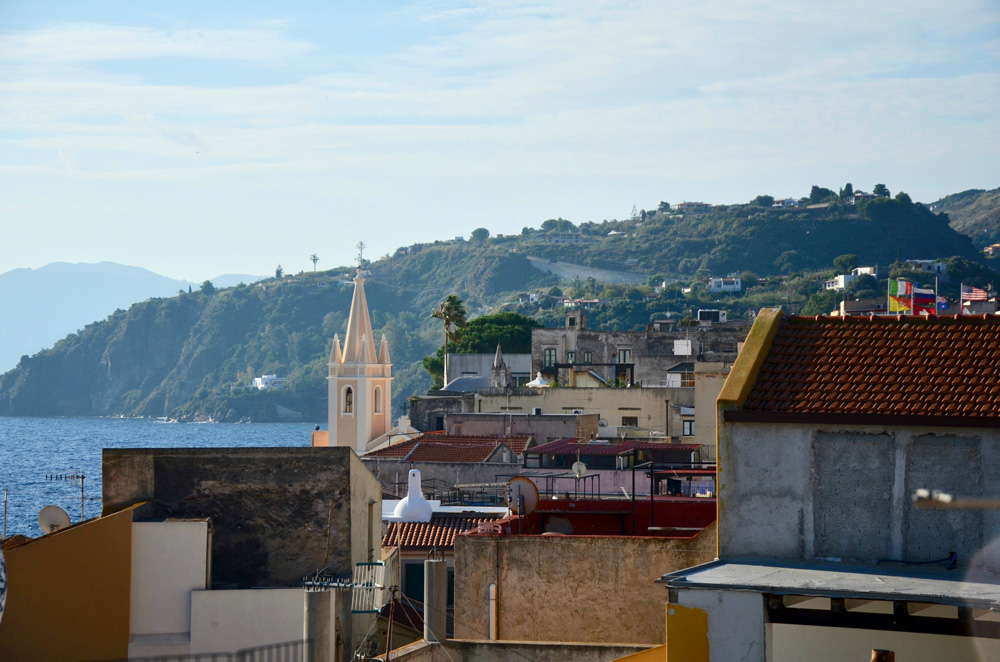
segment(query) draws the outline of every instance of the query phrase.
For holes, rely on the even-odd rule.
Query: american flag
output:
[[[987,300],[988,294],[986,290],[962,284],[961,287],[961,299],[964,301]]]

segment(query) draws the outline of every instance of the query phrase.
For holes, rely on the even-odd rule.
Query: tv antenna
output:
[[[69,526],[71,522],[67,513],[61,507],[54,505],[47,505],[40,512],[38,518],[39,525],[45,534],[53,533]]]
[[[80,469],[76,469],[68,474],[46,474],[45,479],[48,481],[69,481],[74,482],[79,481],[80,487],[80,492],[81,522],[85,520],[85,510],[84,505],[85,501],[84,490],[84,486],[85,476]]]
[[[310,257],[311,262],[312,261],[314,268],[314,272],[316,271],[316,267],[317,263],[319,260],[318,256],[316,254],[312,254]]]
[[[356,246],[358,250],[358,266],[359,272],[363,267],[363,252],[367,245],[361,240]]]

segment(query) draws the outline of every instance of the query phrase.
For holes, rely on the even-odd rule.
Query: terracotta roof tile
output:
[[[531,436],[466,436],[435,434],[421,436],[405,442],[367,453],[364,457],[374,457],[403,460],[409,462],[462,462],[473,463],[486,461],[499,446],[506,446],[516,455],[522,453],[531,441]]]
[[[819,317],[789,317],[783,318],[743,410],[748,412],[898,416],[969,417],[1000,419],[1000,318],[989,316],[951,316],[934,318],[896,317],[863,318]]]
[[[434,516],[431,521],[426,523],[414,522],[392,522],[388,523],[387,531],[382,540],[382,546],[400,546],[406,548],[449,548],[454,546],[454,539],[457,534],[469,530],[476,529],[479,524],[497,519],[497,517]]]

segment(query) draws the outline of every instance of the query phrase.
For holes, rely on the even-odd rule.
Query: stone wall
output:
[[[667,601],[667,590],[656,582],[663,574],[714,560],[716,553],[716,529],[713,523],[695,538],[686,540],[640,537],[599,536],[503,536],[459,535],[455,543],[455,633],[457,638],[484,639],[489,631],[489,584],[497,583],[499,608],[499,639],[537,641],[617,642],[644,644],[662,644],[665,636],[664,607]]]
[[[155,517],[210,518],[212,523],[212,582],[216,587],[299,586],[303,577],[325,566],[333,573],[350,573],[354,562],[366,560],[371,537],[380,535],[380,523],[369,533],[368,502],[380,518],[382,496],[377,482],[347,447],[325,448],[265,448],[103,449],[103,494],[105,515],[142,500],[150,500]]]

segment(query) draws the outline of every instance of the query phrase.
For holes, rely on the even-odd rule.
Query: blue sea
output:
[[[103,448],[167,448],[190,447],[280,447],[309,446],[314,425],[307,423],[261,423],[239,424],[211,423],[174,423],[150,419],[87,418],[0,418],[0,507],[6,489],[6,536],[21,534],[36,538],[42,532],[38,524],[38,512],[46,505],[54,504],[64,509],[74,524],[81,520],[81,480],[50,477],[84,474],[83,516],[89,518],[99,515],[102,507],[101,452]]]

